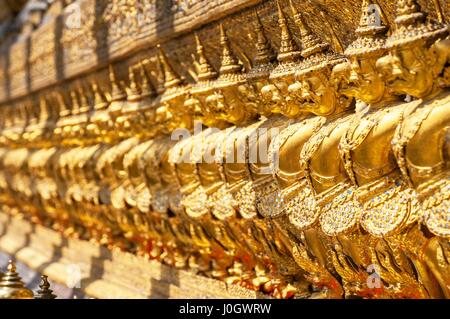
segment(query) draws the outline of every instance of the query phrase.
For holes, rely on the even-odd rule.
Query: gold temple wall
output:
[[[13,44],[3,43],[0,47],[1,54],[0,59],[0,88],[0,104],[9,100],[25,97],[31,93],[62,82],[67,79],[73,79],[93,72],[106,66],[108,62],[122,61],[126,64],[132,64],[136,60],[154,56],[156,43],[162,43],[178,70],[189,79],[192,79],[183,62],[191,60],[191,55],[195,53],[195,46],[192,40],[192,31],[198,31],[215,67],[219,64],[219,48],[215,36],[218,30],[218,21],[223,22],[233,43],[240,43],[236,53],[245,61],[254,58],[254,48],[251,44],[250,26],[238,22],[252,14],[254,8],[258,8],[263,23],[270,39],[274,45],[279,46],[279,35],[274,1],[248,0],[220,0],[176,1],[172,9],[168,9],[164,1],[133,1],[142,4],[143,18],[137,22],[137,14],[118,7],[118,1],[84,0],[79,2],[81,10],[80,28],[67,29],[68,14],[55,17],[44,26],[34,31],[30,37]],[[354,27],[359,19],[361,0],[309,0],[294,2],[305,16],[312,29],[330,42],[331,36],[328,23],[332,26],[345,48],[355,38]],[[385,0],[381,5],[389,21],[393,22],[395,0]],[[433,17],[437,17],[432,0],[420,0],[420,5]],[[446,16],[450,16],[450,3],[446,0],[439,0]]]
[[[310,0],[118,1],[73,1],[75,12],[59,11],[30,34],[11,36],[0,42],[0,249],[60,282],[67,280],[64,268],[77,262],[86,265],[81,283],[83,291],[92,297],[229,298],[450,298],[450,146],[448,138],[450,122],[450,3],[446,0]],[[243,161],[234,161],[234,155],[243,150]],[[173,136],[186,133],[180,141]]]

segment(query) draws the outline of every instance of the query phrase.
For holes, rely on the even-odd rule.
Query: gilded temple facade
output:
[[[142,285],[139,281],[153,280],[152,297],[355,298],[450,298],[450,109],[450,2],[446,0],[286,0],[56,1],[3,2],[8,9],[0,28],[0,147],[0,249],[17,253],[22,261],[40,269],[30,251],[37,248],[26,241],[22,247],[8,249],[15,238],[26,238],[28,229],[35,241],[46,242],[73,263],[89,263],[85,293],[100,297],[148,297],[148,287],[130,294],[124,286]],[[52,280],[64,280],[56,273],[62,263],[47,255],[50,267],[45,272]],[[101,276],[109,272],[111,277],[125,277],[121,283]],[[106,264],[101,273],[91,270]],[[163,294],[165,285],[174,286]]]

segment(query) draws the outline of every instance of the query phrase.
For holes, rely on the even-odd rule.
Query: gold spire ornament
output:
[[[335,65],[344,61],[344,57],[332,51],[329,44],[324,42],[314,33],[306,22],[301,13],[300,14],[294,5],[293,6],[292,0],[289,0],[290,4],[290,7],[294,17],[294,21],[300,31],[302,47],[301,53],[304,58],[299,65],[299,69],[296,73],[296,77],[300,77],[314,71],[320,71],[323,69],[329,69]]]
[[[92,90],[94,93],[94,110],[102,110],[107,108],[108,106],[108,102],[105,96],[101,91],[98,84],[95,81],[91,84]]]
[[[255,19],[256,21],[255,26],[256,40],[255,44],[256,48],[256,52],[255,56],[253,60],[253,67],[247,72],[246,76],[248,80],[255,80],[261,78],[268,78],[271,70],[275,67],[276,55],[269,41],[265,35],[263,26],[257,11],[255,11]]]
[[[159,53],[158,51],[158,56],[159,60],[164,76],[164,87],[166,90],[170,88],[173,88],[182,84],[183,82],[183,78],[178,75],[173,68],[168,59],[161,45],[157,46]]]
[[[135,101],[140,99],[141,93],[140,89],[137,83],[136,76],[135,72],[133,67],[130,67],[128,71],[129,75],[129,85],[126,89],[127,94],[127,98],[128,104]]]
[[[222,46],[221,65],[219,71],[221,76],[229,74],[238,74],[242,70],[242,66],[234,54],[231,49],[230,42],[224,28],[223,24],[219,24],[220,32],[220,45]]]
[[[371,0],[364,0],[362,6],[362,12],[359,25],[355,32],[357,35],[357,39],[348,46],[344,52],[345,56],[366,56],[373,55],[377,56],[386,51],[385,43],[386,41],[386,33],[388,29],[384,24],[381,18],[372,10],[374,10],[370,5],[374,5]]]
[[[55,97],[55,101],[58,107],[58,119],[55,126],[53,134],[59,139],[65,139],[66,137],[64,133],[64,127],[68,124],[67,121],[70,114],[70,110],[68,107],[64,97],[62,93],[60,92],[56,92],[54,93]]]
[[[124,90],[123,86],[123,82],[117,80],[116,74],[111,63],[109,66],[109,78],[111,85],[112,90],[111,91],[111,101],[108,110],[111,116],[116,117],[119,115],[126,103],[127,96]]]
[[[255,17],[256,21],[255,26],[256,39],[255,43],[256,49],[256,53],[254,58],[252,67],[245,75],[247,80],[252,87],[253,90],[251,90],[246,93],[249,100],[253,99],[256,104],[255,109],[258,114],[265,116],[271,116],[271,111],[270,106],[272,102],[266,103],[261,93],[263,87],[269,84],[269,75],[276,66],[276,54],[265,34],[261,20],[257,11],[255,9]]]
[[[16,271],[16,267],[14,262],[11,259],[8,263],[7,270],[1,278],[0,283],[0,299],[33,299],[34,296],[32,291],[24,287],[24,284],[21,279],[19,275]]]
[[[197,33],[194,34],[194,35],[196,43],[196,48],[198,59],[198,63],[196,64],[197,68],[197,72],[198,80],[201,81],[206,81],[211,80],[217,77],[217,73],[212,66],[206,56],[204,48]]]
[[[58,113],[60,118],[62,118],[67,116],[70,114],[70,110],[68,106],[64,97],[63,93],[59,92],[55,92],[55,97],[57,101],[59,107],[59,111]]]
[[[231,48],[230,42],[223,25],[220,23],[220,43],[222,48],[221,63],[219,72],[219,76],[213,84],[214,89],[214,93],[209,95],[205,101],[208,112],[211,112],[215,117],[233,124],[241,124],[251,119],[254,115],[255,110],[246,105],[246,93],[248,90],[245,76],[242,72],[243,67]]]
[[[129,67],[129,79],[130,85],[126,88],[127,96],[127,101],[121,111],[121,114],[117,118],[115,122],[115,126],[118,130],[120,138],[124,138],[139,135],[145,131],[143,118],[143,114],[140,112],[142,103],[141,91],[137,83],[135,71],[135,67]]]
[[[40,123],[44,123],[49,119],[50,115],[50,111],[49,102],[46,96],[40,96],[40,112],[39,121]]]
[[[109,139],[109,129],[111,118],[109,114],[108,109],[109,103],[107,99],[96,81],[94,81],[91,85],[94,96],[94,107],[90,115],[89,122],[86,129],[89,136],[95,140],[101,141],[105,141]]]
[[[88,94],[88,92],[83,85],[80,85],[78,88],[78,92],[80,99],[80,113],[85,114],[89,113],[90,107],[87,94]]]
[[[194,116],[194,120],[198,120],[207,126],[216,126],[222,127],[224,124],[216,119],[212,113],[206,107],[206,99],[214,89],[214,81],[217,79],[218,75],[210,63],[208,59],[203,45],[198,34],[194,34],[196,45],[197,61],[194,60],[194,65],[197,70],[197,82],[191,86],[189,90],[189,95],[183,104],[186,108],[190,109]]]
[[[329,44],[321,41],[317,35],[312,32],[309,26],[305,22],[303,17],[298,11],[291,0],[289,0],[289,4],[292,12],[295,24],[299,27],[302,44],[302,56],[306,58],[316,53],[325,51],[329,48]]]
[[[270,73],[269,79],[271,84],[265,85],[261,90],[263,101],[266,105],[266,108],[271,109],[271,112],[276,113],[280,113],[290,118],[297,118],[300,114],[298,104],[295,100],[295,96],[291,96],[288,87],[295,82],[295,73],[302,58],[301,53],[296,42],[293,38],[287,23],[287,20],[279,2],[277,0],[278,20],[279,27],[281,30],[281,42],[277,57],[278,63],[274,69]]]
[[[171,131],[176,128],[184,128],[191,129],[193,125],[193,121],[192,114],[184,107],[184,103],[189,87],[184,82],[184,78],[178,75],[170,63],[162,47],[158,44],[157,48],[158,50],[158,59],[164,79],[164,91],[160,96],[160,105],[162,109],[157,110],[157,117],[159,116],[166,119],[161,119],[161,121],[165,121],[164,129]]]
[[[145,66],[142,60],[138,65],[138,70],[141,82],[140,83],[140,93],[139,97],[140,101],[139,106],[139,110],[143,115],[143,120],[145,120],[148,125],[154,125],[156,122],[156,110],[157,104],[156,93],[154,88],[151,82]],[[148,133],[149,136],[151,136],[159,131],[159,128],[156,128],[158,126],[154,126],[156,129],[152,130],[148,130],[145,128],[141,129],[145,132],[142,132],[144,135]]]
[[[427,14],[422,11],[417,1],[418,0],[399,0],[397,4],[397,11],[395,20],[396,27],[386,41],[386,45],[388,48],[395,47],[400,47],[408,45],[414,45],[415,42],[420,41],[427,41],[431,43],[439,38],[442,38],[448,35],[448,26],[437,22],[427,18]]]
[[[143,62],[139,62],[139,73],[141,80],[141,96],[143,99],[148,97],[153,98],[156,94],[155,90],[151,82],[148,74],[146,70],[145,66]]]
[[[278,23],[281,30],[281,42],[277,58],[280,63],[286,62],[290,62],[298,60],[301,56],[301,52],[298,48],[297,44],[293,38],[290,30],[287,24],[287,20],[283,11],[280,4],[279,0],[277,0],[278,19]]]
[[[34,299],[56,299],[57,295],[53,294],[53,290],[50,289],[50,283],[48,282],[48,278],[46,275],[42,275],[41,277],[41,281],[39,285],[39,289],[40,288],[36,293],[34,297]]]
[[[71,110],[72,108],[71,114],[74,115],[78,115],[80,112],[80,104],[79,99],[75,90],[71,90],[70,92],[71,102]]]
[[[291,95],[291,102],[288,111],[292,117],[304,111],[312,112],[317,115],[321,115],[326,116],[334,113],[337,109],[342,110],[348,107],[351,101],[342,96],[334,89],[330,79],[332,68],[336,65],[345,61],[345,57],[331,50],[330,45],[320,40],[318,36],[314,34],[302,16],[297,10],[290,0],[291,10],[294,16],[295,23],[301,31],[302,51],[302,56],[305,58],[297,64],[295,74],[296,81],[289,86],[288,90]]]

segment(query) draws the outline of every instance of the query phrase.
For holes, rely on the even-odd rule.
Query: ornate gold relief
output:
[[[396,3],[367,0],[346,4],[348,10],[335,12],[332,1],[325,15],[315,1],[270,1],[210,24],[213,12],[206,12],[200,30],[196,24],[188,31],[176,23],[194,7],[181,0],[167,9],[174,14],[174,37],[167,36],[162,26],[155,38],[145,44],[153,49],[137,50],[133,43],[150,37],[148,21],[156,18],[166,21],[161,12],[154,16],[156,2],[116,1],[93,8],[87,0],[81,9],[89,12],[80,28],[72,31],[63,26],[59,44],[49,24],[32,34],[29,57],[21,50],[14,61],[1,60],[0,85],[13,93],[0,106],[0,205],[5,212],[22,216],[72,236],[141,255],[174,267],[281,298],[440,298],[449,296],[448,138],[449,34],[445,20],[447,12],[436,2],[421,8],[416,0],[403,0]],[[95,65],[80,65],[80,76],[71,67],[91,55],[96,57]],[[362,3],[362,11],[356,27],[353,10]],[[127,43],[134,52],[131,58],[119,44]],[[47,89],[45,78],[54,78],[59,82]],[[371,285],[374,274],[381,280],[375,288]],[[109,34],[101,45],[100,29]],[[16,50],[27,46],[20,43],[12,47]],[[61,48],[64,56],[52,55]],[[31,77],[24,76],[24,67]]]

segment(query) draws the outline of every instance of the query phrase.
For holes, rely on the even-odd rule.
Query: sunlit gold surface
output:
[[[247,9],[237,18],[245,36],[225,21],[210,24],[214,32],[191,31],[184,39],[190,50],[159,43],[152,52],[118,63],[34,95],[1,103],[0,168],[0,201],[5,212],[20,215],[71,236],[154,259],[166,265],[280,298],[450,298],[450,213],[450,187],[448,129],[450,122],[449,102],[450,42],[446,13],[437,1],[425,11],[416,0],[386,1],[364,0],[351,16],[354,25],[344,25],[347,35],[336,28],[340,13],[318,9],[315,1],[278,0]],[[117,28],[118,10],[106,19],[112,29]],[[318,32],[317,23],[327,26],[326,35]],[[321,14],[313,15],[304,8],[316,8]],[[130,23],[128,32],[140,32],[135,25]],[[379,280],[376,288],[371,285],[375,274]],[[183,60],[191,52],[191,61]]]

